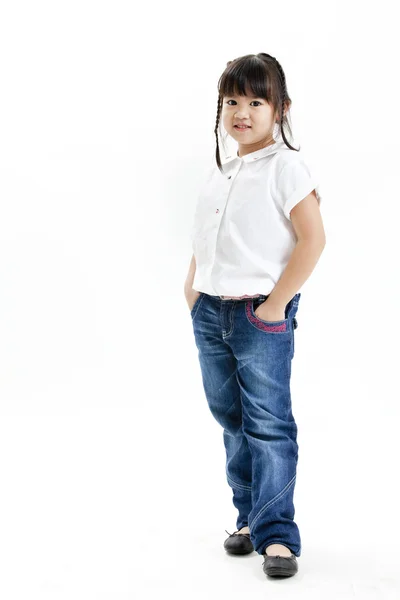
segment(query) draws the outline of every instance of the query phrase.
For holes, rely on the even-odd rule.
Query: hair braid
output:
[[[217,164],[220,164],[219,139],[218,141],[218,128],[221,112],[222,107],[223,99],[221,95],[218,96],[217,107],[217,111],[216,122],[214,131],[216,138],[216,156]]]
[[[282,110],[281,121],[282,121],[284,117],[285,107],[288,95],[287,91],[285,74],[279,62],[275,59],[276,66],[279,74],[280,76],[282,92]]]
[[[288,98],[288,95],[286,83],[286,78],[282,67],[278,61],[275,57],[266,53],[259,53],[263,56],[265,56],[273,60],[275,64],[281,86],[282,95],[281,114],[281,123],[284,117],[285,105]]]

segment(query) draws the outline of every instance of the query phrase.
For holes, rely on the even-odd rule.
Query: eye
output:
[[[236,104],[236,101],[234,100],[229,100],[225,103],[231,106],[233,105],[229,104],[231,102],[235,102]],[[252,101],[252,103],[255,102],[257,102],[260,106],[262,103],[256,100],[253,100],[255,101]]]

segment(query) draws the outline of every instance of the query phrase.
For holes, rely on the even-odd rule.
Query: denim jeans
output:
[[[247,525],[255,551],[262,555],[268,545],[276,543],[286,546],[299,558],[301,551],[300,531],[294,520],[295,511],[293,501],[298,457],[297,426],[292,412],[290,387],[291,363],[294,353],[294,331],[297,326],[296,314],[301,294],[297,293],[286,306],[284,320],[271,322],[260,319],[255,313],[258,306],[267,299],[269,295],[261,295],[256,298],[235,300],[222,298],[201,292],[191,311],[191,315],[205,395],[212,415],[223,428],[223,440],[226,452],[226,479],[233,492],[233,503],[238,511],[236,524],[237,530]]]

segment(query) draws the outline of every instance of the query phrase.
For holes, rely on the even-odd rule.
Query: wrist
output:
[[[271,295],[265,300],[264,304],[268,305],[271,309],[278,310],[284,310],[287,304],[283,301],[278,298],[271,297]]]

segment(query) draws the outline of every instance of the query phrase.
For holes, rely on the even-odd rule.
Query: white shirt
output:
[[[224,174],[220,172],[215,162],[200,192],[195,211],[191,237],[192,246],[196,261],[196,270],[192,288],[211,295],[240,297],[244,295],[269,294],[279,279],[287,264],[296,243],[296,236],[290,218],[290,210],[315,189],[319,204],[321,199],[317,184],[301,152],[290,150],[282,140],[271,145],[243,156],[229,156],[221,160]]]

